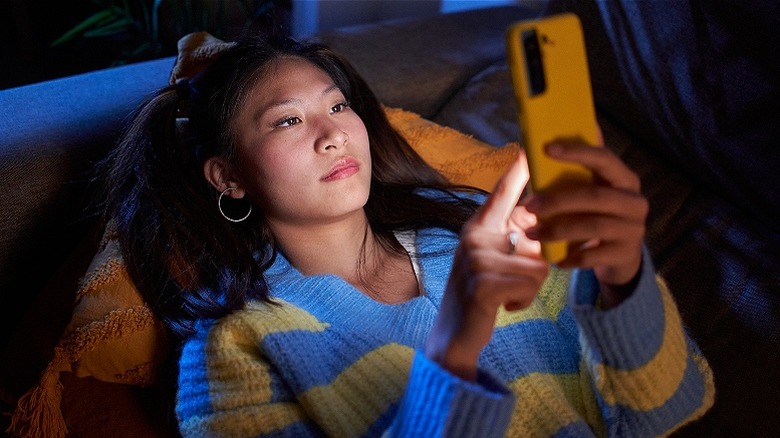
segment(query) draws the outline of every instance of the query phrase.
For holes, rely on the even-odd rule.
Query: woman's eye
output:
[[[287,127],[295,125],[301,122],[301,120],[297,117],[288,117],[290,118],[285,118],[278,121],[274,124],[274,126],[279,127]]]
[[[337,113],[342,111],[350,106],[350,103],[345,101],[337,104],[332,107],[331,110],[333,113]]]

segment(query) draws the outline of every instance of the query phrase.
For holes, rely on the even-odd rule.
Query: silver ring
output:
[[[508,253],[511,254],[515,254],[516,246],[518,242],[519,238],[519,233],[515,231],[510,231],[512,232],[507,233],[507,238],[509,245],[509,249]]]

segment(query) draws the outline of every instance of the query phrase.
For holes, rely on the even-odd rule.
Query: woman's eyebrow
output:
[[[333,92],[336,91],[341,91],[339,87],[335,84],[332,84],[324,90],[323,90],[322,94],[323,96]]]

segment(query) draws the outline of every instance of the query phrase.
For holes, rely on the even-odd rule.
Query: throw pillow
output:
[[[515,142],[509,143],[502,147],[492,146],[456,130],[425,119],[415,113],[396,108],[385,107],[385,111],[391,123],[425,161],[440,172],[453,183],[472,186],[488,191],[492,191],[497,181],[516,157],[520,150],[519,144]]]

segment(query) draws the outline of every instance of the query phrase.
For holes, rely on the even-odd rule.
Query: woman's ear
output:
[[[245,190],[231,171],[226,159],[219,157],[211,157],[205,161],[203,167],[204,175],[207,181],[220,193],[229,188],[235,189],[230,191],[228,196],[237,199],[245,197]]]

